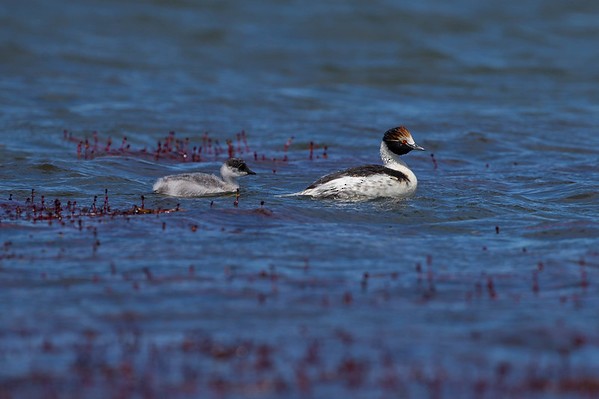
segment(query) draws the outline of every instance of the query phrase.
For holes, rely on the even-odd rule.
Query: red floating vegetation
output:
[[[435,158],[433,153],[431,153],[430,156],[431,156],[431,160],[432,160],[435,171],[438,167],[438,164],[436,159]]]
[[[83,207],[78,205],[77,201],[68,200],[65,205],[60,199],[55,199],[50,205],[46,203],[45,196],[41,195],[39,203],[35,203],[35,190],[32,188],[30,197],[26,198],[24,202],[15,200],[11,193],[9,200],[0,202],[0,210],[4,212],[4,217],[10,220],[23,220],[35,222],[42,221],[65,223],[67,221],[74,223],[77,219],[78,229],[82,229],[82,218],[127,216],[145,214],[163,214],[181,211],[178,204],[176,208],[170,209],[164,209],[160,208],[152,209],[145,207],[145,198],[141,195],[141,206],[134,204],[131,208],[119,210],[111,208],[109,204],[108,190],[105,190],[104,202],[101,207],[97,205],[98,196],[94,196],[93,202],[90,207]]]
[[[428,293],[425,294],[426,299],[436,292],[434,277],[434,273],[432,267],[432,262],[433,260],[432,255],[427,255],[426,257],[427,271]],[[417,269],[420,273],[421,268],[419,271],[420,264],[417,265]]]
[[[544,266],[543,262],[538,262],[537,267],[538,271],[542,271],[544,270]]]
[[[580,281],[580,286],[584,289],[588,288],[589,284],[587,271],[586,268],[586,264],[585,260],[581,258],[579,262],[581,280]]]
[[[340,362],[337,368],[337,372],[340,378],[345,381],[348,387],[354,388],[361,386],[364,382],[368,369],[367,364],[363,361],[353,358],[346,358]]]
[[[539,270],[534,270],[533,273],[532,277],[533,281],[532,286],[532,291],[535,293],[533,294],[538,294],[539,290],[538,271]]]
[[[490,277],[488,277],[487,282],[487,288],[489,297],[494,300],[497,298],[497,294],[495,289],[493,279]]]
[[[236,208],[239,204],[240,192],[239,187],[236,191],[235,200],[233,204]]]
[[[148,281],[152,281],[153,280],[153,276],[149,267],[145,267],[142,269],[144,274],[145,274],[146,278]]]
[[[367,289],[368,284],[368,280],[370,276],[369,273],[365,272],[363,275],[363,277],[361,283],[361,287],[363,291]]]
[[[151,159],[157,161],[186,162],[201,162],[207,159],[214,160],[236,157],[242,157],[247,154],[253,154],[254,161],[289,162],[287,152],[294,138],[290,137],[283,146],[284,155],[282,159],[264,154],[259,155],[257,151],[251,151],[245,130],[235,134],[233,139],[229,138],[225,139],[226,149],[221,146],[219,139],[213,139],[206,131],[202,137],[202,145],[192,145],[189,137],[182,139],[177,138],[174,131],[169,132],[164,138],[158,141],[154,149],[143,148],[134,150],[128,142],[127,137],[123,137],[120,148],[112,148],[112,137],[101,140],[97,132],[92,132],[92,139],[77,137],[71,132],[64,130],[63,135],[66,141],[77,143],[77,159],[93,159],[97,157],[112,156],[119,156],[136,157],[144,159]],[[315,143],[311,140],[309,148],[309,159],[312,160],[314,155]],[[327,159],[328,146],[324,146],[322,158]],[[100,141],[105,141],[105,145],[100,145]]]
[[[353,297],[351,293],[349,292],[345,292],[343,295],[343,303],[346,305],[351,305],[353,301]]]
[[[122,140],[121,145],[118,149],[112,148],[112,137],[107,137],[105,146],[100,146],[98,134],[95,130],[92,134],[93,143],[87,138],[76,137],[70,132],[64,129],[64,140],[77,143],[77,156],[81,159],[91,159],[102,156],[123,156],[138,157],[146,159],[162,160],[178,162],[201,162],[204,156],[217,159],[226,152],[220,145],[219,140],[213,139],[205,132],[202,138],[202,146],[192,146],[188,137],[181,139],[177,138],[174,131],[169,132],[164,138],[158,141],[155,149],[132,149],[125,135]],[[236,150],[233,146],[231,139],[226,140],[228,148],[227,153],[229,157],[239,156],[244,153],[249,153],[250,149],[248,145],[245,131],[236,134],[238,144]]]
[[[586,397],[596,397],[599,393],[599,378],[595,377],[587,377],[583,376],[581,377],[576,377],[566,378],[559,382],[558,390],[563,393],[579,393],[582,395],[589,395]]]

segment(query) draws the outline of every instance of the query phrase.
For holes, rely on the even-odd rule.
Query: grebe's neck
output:
[[[223,180],[227,183],[231,185],[239,187],[238,183],[237,182],[237,176],[234,175],[230,170],[226,164],[223,164],[220,169],[220,172]]]
[[[395,154],[391,151],[383,140],[380,147],[380,154],[382,161],[385,166],[389,168],[398,170],[402,170],[401,166],[407,168],[407,165],[400,159],[399,155]]]
[[[401,160],[399,155],[396,154],[389,150],[388,146],[382,141],[380,149],[380,155],[383,163],[385,167],[399,171],[405,174],[408,178],[410,182],[411,187],[415,188],[417,184],[417,178],[413,172],[409,168],[405,162]]]

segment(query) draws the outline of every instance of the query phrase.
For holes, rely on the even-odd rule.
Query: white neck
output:
[[[410,170],[405,162],[400,159],[399,155],[393,153],[389,149],[385,142],[383,140],[380,147],[380,155],[383,163],[385,167],[392,169],[397,170],[407,175],[411,182],[417,185],[417,179],[414,173]]]
[[[230,169],[225,165],[224,165],[220,167],[220,172],[223,179],[226,183],[236,186],[238,186],[237,180],[237,176],[231,173]]]
[[[399,155],[393,153],[389,149],[385,142],[383,140],[380,147],[380,155],[383,163],[387,168],[397,169],[397,165],[407,166],[400,158]]]

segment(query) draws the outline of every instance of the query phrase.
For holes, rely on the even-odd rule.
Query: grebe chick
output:
[[[360,200],[387,197],[401,198],[410,196],[415,192],[417,185],[417,177],[399,157],[413,150],[425,150],[416,144],[407,128],[400,126],[385,131],[380,148],[380,156],[384,165],[365,165],[352,168],[324,176],[302,191],[294,194],[326,199],[325,198],[348,200]]]
[[[221,166],[220,171],[222,179],[213,174],[199,173],[190,173],[167,176],[159,178],[153,186],[154,192],[171,196],[182,197],[208,196],[221,194],[234,193],[239,187],[236,178],[247,175],[255,175],[255,172],[249,169],[245,162],[241,159],[235,158],[230,158]]]

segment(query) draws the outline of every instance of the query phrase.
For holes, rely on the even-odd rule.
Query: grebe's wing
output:
[[[381,165],[376,165],[367,165],[355,167],[323,176],[306,188],[306,190],[316,188],[316,187],[337,179],[344,177],[365,177],[377,174],[386,174],[396,178],[401,181],[409,181],[408,176],[401,172]]]

